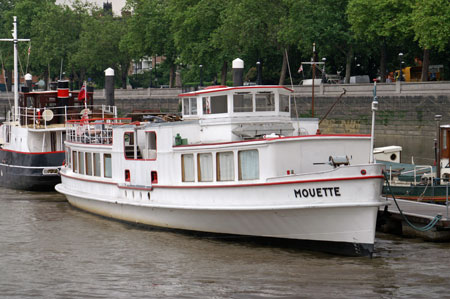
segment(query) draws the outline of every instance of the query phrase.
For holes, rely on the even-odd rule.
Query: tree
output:
[[[81,31],[81,24],[82,20],[78,14],[71,10],[70,6],[62,5],[56,5],[53,3],[47,3],[44,7],[40,9],[36,16],[32,21],[32,29],[31,33],[32,45],[32,51],[31,60],[34,71],[44,75],[45,81],[48,78],[56,78],[63,75],[61,71],[65,72],[70,66],[70,59],[73,53],[77,51],[78,41]],[[68,71],[66,75],[70,75],[73,71]]]
[[[131,56],[137,60],[145,56],[149,56],[153,57],[158,55],[166,58],[165,62],[170,65],[170,72],[169,87],[173,86],[175,67],[175,48],[171,25],[172,21],[168,9],[168,0],[151,0],[147,1],[139,0],[130,0],[128,6],[133,12],[131,16],[128,20],[128,25],[129,29],[121,43],[121,49],[127,48]]]
[[[272,54],[276,52],[275,56],[283,61],[282,71],[279,70],[279,60],[275,62],[279,77],[279,83],[283,85],[286,68],[284,56],[286,45],[279,38],[278,32],[282,29],[280,24],[280,20],[286,13],[286,7],[281,3],[277,1],[267,0],[256,1],[250,0],[232,0],[224,7],[221,16],[221,21],[218,27],[212,35],[212,40],[214,47],[218,49],[222,59],[227,60],[238,57],[251,61],[255,63],[258,61],[262,63],[266,70],[271,68],[272,58]]]
[[[382,0],[376,1],[354,0],[349,0],[347,11],[349,23],[351,24],[351,29],[360,43],[365,41],[377,48],[380,53],[380,76],[383,82],[385,82],[387,53],[386,54],[387,43],[403,41],[410,38],[411,34],[409,15],[411,11],[411,6],[414,0]]]
[[[288,40],[292,44],[296,46],[304,52],[312,56],[312,44],[316,43],[319,56],[335,59],[327,59],[332,60],[345,62],[346,76],[346,82],[349,81],[351,65],[353,55],[354,43],[346,18],[347,1],[332,1],[320,0],[316,1],[310,0],[285,0],[289,8],[289,15],[285,21],[283,26],[286,30],[284,39]]]
[[[227,2],[219,0],[174,0],[169,2],[169,12],[172,20],[171,25],[171,29],[180,63],[197,67],[202,64],[204,73],[216,73],[216,70],[222,68],[222,84],[226,83],[226,61],[223,56],[223,48],[218,47],[212,40],[213,33],[219,28],[221,20],[221,14]]]
[[[126,20],[121,18],[117,18],[109,14],[104,14],[103,10],[94,10],[91,17],[87,18],[82,24],[82,31],[80,35],[80,42],[78,51],[72,57],[72,64],[85,69],[90,75],[90,77],[94,77],[99,80],[104,76],[103,72],[106,68],[111,67],[119,72],[122,84],[122,88],[126,88],[128,70],[131,60],[131,56],[126,49],[120,47],[121,39],[127,32]]]
[[[448,1],[444,0],[429,0],[425,1],[416,1],[411,14],[412,28],[414,32],[415,36],[414,38],[424,50],[424,55],[421,80],[426,82],[428,79],[429,55],[429,50],[434,48],[440,51],[444,51],[449,44],[450,28],[450,5]]]

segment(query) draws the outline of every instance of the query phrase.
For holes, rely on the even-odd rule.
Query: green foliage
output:
[[[27,56],[28,43],[19,43],[19,58],[24,72],[28,71],[43,78],[60,76],[61,61],[66,75],[78,82],[91,77],[100,87],[104,79],[104,70],[109,67],[113,68],[122,88],[126,85],[130,62],[145,57],[163,56],[165,60],[153,73],[159,84],[168,85],[176,68],[181,72],[183,81],[195,84],[200,80],[199,65],[203,65],[203,85],[221,81],[220,71],[225,70],[225,82],[231,79],[231,61],[238,57],[244,60],[248,80],[255,80],[255,66],[257,61],[262,62],[264,84],[278,84],[282,72],[283,54],[288,51],[291,71],[296,81],[310,76],[308,66],[300,76],[296,71],[301,61],[310,60],[312,53],[312,42],[316,43],[318,58],[327,57],[327,72],[351,70],[352,75],[364,72],[375,75],[380,65],[391,69],[399,66],[397,53],[404,52],[406,64],[411,64],[414,58],[423,54],[421,49],[430,49],[432,64],[444,64],[445,70],[450,68],[450,58],[445,54],[449,47],[450,25],[450,3],[446,0],[351,0],[337,1],[313,0],[128,0],[126,8],[129,12],[121,17],[113,16],[84,0],[74,0],[69,5],[56,5],[54,0],[0,0],[0,38],[10,37],[13,16],[17,15],[19,23],[19,38],[31,38],[31,57]],[[7,69],[12,69],[12,44],[0,42],[0,53]],[[136,86],[148,87],[150,81],[149,74],[133,76],[130,80]],[[355,69],[353,53],[362,68]]]
[[[450,30],[450,2],[447,0],[428,0],[426,1],[417,1],[414,6],[411,14],[412,28],[415,34],[415,40],[417,40],[422,48],[427,49],[437,48],[440,51],[444,51],[449,44]]]

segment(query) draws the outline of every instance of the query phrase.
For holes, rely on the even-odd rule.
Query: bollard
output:
[[[233,78],[233,86],[242,86],[243,84],[243,79],[244,65],[244,61],[238,58],[237,58],[232,62]]]
[[[111,68],[109,68],[104,71],[105,73],[105,90],[106,104],[110,106],[114,106],[115,105],[114,100],[114,70]]]

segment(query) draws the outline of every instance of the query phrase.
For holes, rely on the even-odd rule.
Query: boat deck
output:
[[[389,203],[387,209],[387,213],[382,206],[379,212],[379,217],[378,230],[384,232],[398,234],[409,237],[418,237],[430,241],[450,241],[450,207],[439,204],[433,204],[413,201],[397,199],[398,204],[403,213],[408,219],[412,223],[417,227],[421,228],[428,224],[434,219],[436,215],[441,215],[441,219],[436,224],[433,228],[425,232],[419,231],[413,228],[406,223],[395,204],[393,199],[386,199]]]

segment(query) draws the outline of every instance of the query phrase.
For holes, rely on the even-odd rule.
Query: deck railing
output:
[[[75,106],[58,106],[41,108],[19,107],[19,117],[20,125],[35,129],[45,129],[50,125],[58,125],[56,124],[64,125],[71,120],[78,120],[82,118],[83,112],[84,109],[88,109],[88,116],[98,118],[117,117],[117,109],[115,106],[99,105],[89,105],[87,106],[81,105]]]
[[[80,143],[87,144],[94,144],[111,145],[113,142],[112,138],[113,136],[113,128],[117,126],[131,123],[131,118],[100,118],[96,119],[92,119],[70,120],[67,122],[66,129],[66,140],[70,142]]]

